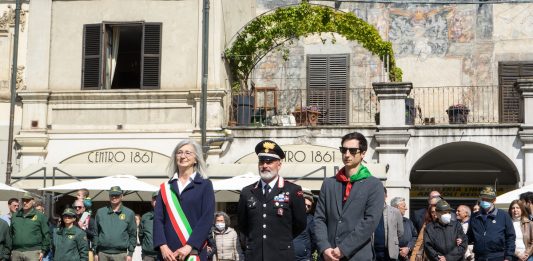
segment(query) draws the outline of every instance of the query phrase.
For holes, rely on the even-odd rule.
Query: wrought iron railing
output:
[[[414,99],[414,108],[411,109],[416,112],[415,119],[415,124],[420,125],[464,124],[490,124],[499,122],[498,85],[492,85],[490,86],[453,86],[431,87],[415,87],[411,90],[410,98]]]
[[[361,125],[375,125],[375,116],[378,108],[377,99],[372,89],[367,88],[336,90],[318,90],[296,89],[280,90],[274,87],[258,87],[251,93],[243,93],[235,92],[231,93],[230,112],[228,125],[249,126],[294,126]]]
[[[374,125],[379,124],[379,105],[374,91],[370,88],[353,88],[342,90],[318,90],[298,89],[280,90],[275,87],[257,87],[253,92],[249,93],[232,92],[230,98],[229,126],[257,126],[261,127],[276,126],[318,126],[359,125]],[[417,87],[413,88],[406,103],[406,125],[483,124],[499,123],[498,86],[457,86]]]

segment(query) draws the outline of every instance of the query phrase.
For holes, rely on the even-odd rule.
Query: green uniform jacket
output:
[[[50,247],[50,231],[46,216],[32,208],[27,214],[23,214],[23,210],[19,210],[12,218],[11,223],[11,231],[13,247],[13,250],[23,251],[40,250],[46,255]]]
[[[10,232],[10,228],[7,222],[3,220],[0,220],[0,260],[10,260],[10,255],[12,244],[12,240]]]
[[[85,232],[76,226],[72,226],[71,228],[66,228],[62,227],[54,229],[53,238],[54,260],[69,261],[88,261],[88,242],[87,237]]]
[[[146,213],[142,216],[140,225],[139,230],[139,237],[142,247],[142,251],[143,255],[145,255],[156,256],[158,252],[154,250],[153,243],[153,227],[154,211],[151,211]]]
[[[115,254],[128,252],[128,256],[132,256],[136,243],[136,235],[137,233],[136,224],[133,210],[121,205],[120,209],[116,213],[109,207],[103,207],[98,210],[95,217],[96,219],[97,235],[95,242],[96,248],[96,253],[101,252],[99,251],[109,254]]]

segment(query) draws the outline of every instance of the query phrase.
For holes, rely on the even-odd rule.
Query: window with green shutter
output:
[[[84,25],[83,50],[82,75],[82,89],[160,89],[160,73],[162,23],[129,22],[125,23],[111,22],[104,22],[100,24],[92,24]]]
[[[348,105],[348,98],[347,94],[349,83],[349,54],[341,54],[337,55],[307,55],[307,106],[317,106],[320,112],[319,119],[319,124],[324,125],[338,125],[347,124],[348,112],[347,103]]]

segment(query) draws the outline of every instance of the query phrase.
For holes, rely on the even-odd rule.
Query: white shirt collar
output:
[[[195,172],[193,172],[189,178],[190,181],[193,181],[195,178],[197,174],[196,170]],[[177,172],[176,172],[171,179],[171,181],[177,179],[179,178],[177,177],[179,177]]]
[[[270,187],[270,189],[274,188],[275,185],[279,178],[279,176],[278,176],[270,182],[268,184]],[[263,190],[264,188],[267,183],[265,183],[261,178],[261,184]]]

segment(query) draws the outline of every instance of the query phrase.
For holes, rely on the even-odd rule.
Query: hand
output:
[[[339,248],[337,246],[334,250],[333,248],[333,252],[334,258],[335,256],[338,260],[339,259],[343,257],[343,255]]]
[[[177,260],[174,256],[174,255],[171,250],[170,250],[166,244],[160,246],[160,251],[164,261],[177,261]]]
[[[400,256],[401,256],[405,258],[407,258],[409,252],[409,248],[407,247],[401,247],[400,250],[400,254],[399,252]]]
[[[335,251],[331,248],[327,248],[329,249],[324,250],[323,255],[325,261],[338,261],[339,259],[335,257],[334,258],[333,251]]]
[[[207,252],[210,253],[212,252],[212,248],[209,246],[207,246]]]
[[[98,261],[98,255],[96,254],[94,254],[94,261]]]
[[[439,254],[438,258],[440,258],[437,260],[442,261],[446,261],[446,260],[445,256],[440,256]]]
[[[189,255],[192,250],[192,247],[189,245],[185,245],[174,252],[173,254],[177,259],[178,260],[185,260],[185,258]]]
[[[462,243],[462,239],[460,238],[458,238],[456,239],[457,245],[458,246]]]
[[[126,259],[126,261],[132,261],[132,257],[131,256],[127,256]]]
[[[39,257],[39,261],[42,261],[44,254],[41,252],[40,251]]]

